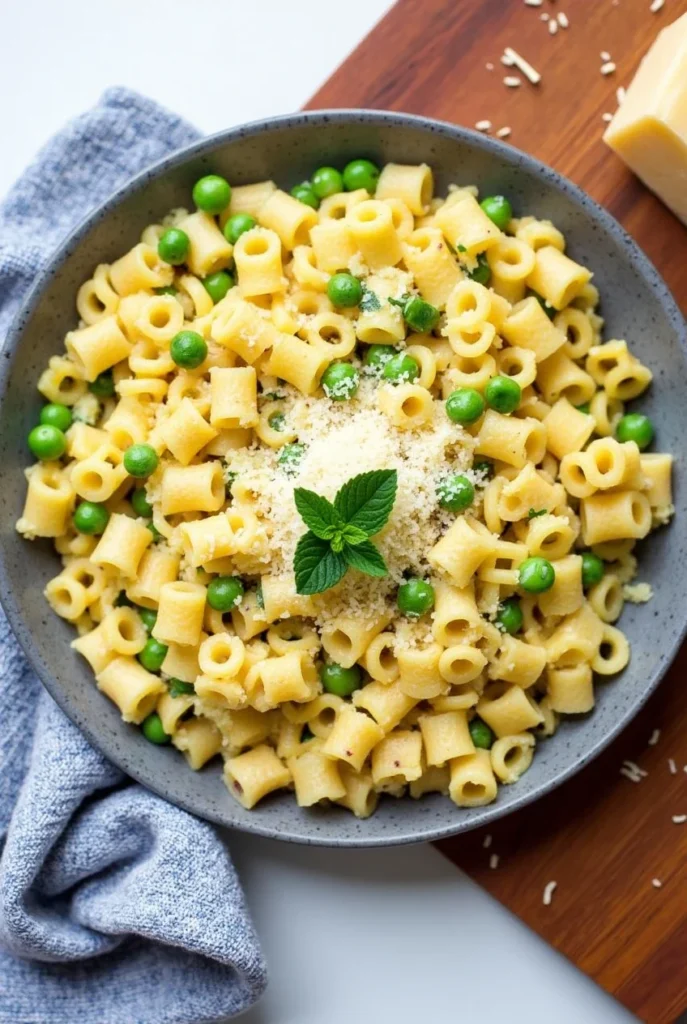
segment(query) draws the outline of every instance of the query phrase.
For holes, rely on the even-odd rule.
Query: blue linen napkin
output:
[[[265,964],[230,857],[212,828],[130,781],[91,746],[54,703],[26,663],[3,615],[0,611],[0,681],[3,725],[0,736],[0,1020],[5,1024],[203,1024],[243,1012],[261,995],[266,983]],[[147,99],[120,88],[108,90],[94,109],[73,121],[44,148],[0,206],[0,344],[29,284],[59,241],[93,208],[129,177],[157,159],[199,137],[197,130]]]

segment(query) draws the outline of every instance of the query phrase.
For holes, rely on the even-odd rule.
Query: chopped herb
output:
[[[491,278],[491,271],[485,253],[480,253],[477,257],[477,266],[472,270],[466,271],[468,277],[476,282],[486,286]]]
[[[169,690],[169,695],[173,698],[189,695],[195,695],[195,690],[193,684],[181,680],[176,678],[172,678],[168,680]]]
[[[459,244],[456,246],[456,250],[461,253],[467,253],[467,249],[464,245],[460,244]]]
[[[378,296],[372,291],[365,288],[363,290],[363,296],[359,304],[359,309],[363,312],[373,312],[382,308],[382,304]]]
[[[536,518],[547,514],[547,509],[534,510],[534,508],[530,508],[528,514],[528,519]]]
[[[257,605],[260,609],[264,610],[264,599],[262,585],[262,581],[260,580],[257,585],[255,593],[256,593],[256,601]]]

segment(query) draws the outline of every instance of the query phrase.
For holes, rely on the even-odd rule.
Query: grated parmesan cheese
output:
[[[363,377],[355,404],[305,397],[289,386],[283,406],[286,419],[306,451],[289,477],[278,464],[278,451],[256,445],[229,453],[228,466],[255,495],[255,510],[270,535],[269,553],[256,556],[255,573],[268,571],[293,583],[293,563],[296,546],[306,528],[296,509],[293,497],[294,487],[305,487],[332,500],[345,482],[360,473],[380,469],[398,470],[398,492],[389,523],[374,539],[387,564],[390,575],[381,581],[351,569],[337,586],[315,598],[320,626],[338,614],[352,615],[370,622],[389,611],[395,590],[409,568],[422,577],[429,573],[427,553],[453,520],[450,513],[435,505],[436,485],[441,478],[458,470],[470,478],[474,441],[463,428],[449,420],[437,402],[433,420],[418,430],[401,431],[392,426],[387,416],[377,408],[378,382]],[[400,646],[416,646],[428,642],[428,624],[409,623],[397,636]]]
[[[668,764],[670,773],[674,775],[677,774],[677,768],[674,759],[668,758]]]
[[[684,824],[687,820],[687,814],[682,814],[678,815],[672,815],[672,822],[675,824]]]
[[[656,746],[659,741],[661,732],[660,729],[654,729],[648,741],[648,746]]]
[[[653,880],[652,878],[652,886],[657,889],[662,887],[662,883],[658,878],[654,878]]]
[[[492,854],[489,861],[489,867],[494,870],[498,867],[499,861],[499,854]]]
[[[557,881],[549,881],[544,889],[542,901],[545,906],[549,906],[551,904],[553,895],[557,887]]]
[[[484,849],[488,849],[491,845],[492,841],[492,836],[491,834],[487,834],[484,838],[483,843],[483,847]]]

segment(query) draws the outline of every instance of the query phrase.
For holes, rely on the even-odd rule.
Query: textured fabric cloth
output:
[[[259,997],[266,983],[264,962],[228,852],[211,827],[131,782],[92,747],[52,701],[26,663],[0,611],[0,677],[3,725],[0,739],[0,1023],[7,1024],[201,1024],[241,1013]],[[150,163],[199,136],[191,126],[142,97],[120,88],[107,91],[96,108],[72,122],[45,147],[0,207],[0,342],[28,286],[57,243],[96,205],[108,197],[117,186]]]

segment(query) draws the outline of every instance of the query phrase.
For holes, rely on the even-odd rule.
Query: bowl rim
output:
[[[461,142],[523,169],[582,208],[629,256],[634,269],[658,300],[677,335],[681,356],[687,363],[687,325],[662,275],[619,222],[583,189],[538,159],[499,140],[449,122],[401,112],[368,109],[344,108],[308,111],[259,119],[208,135],[151,164],[121,185],[110,197],[87,214],[53,252],[37,276],[12,321],[3,346],[0,364],[0,406],[4,401],[25,325],[39,304],[43,292],[94,225],[118,207],[121,202],[163,173],[214,151],[220,145],[280,129],[337,123],[408,126]],[[360,833],[329,839],[308,826],[280,828],[262,823],[258,813],[252,820],[228,821],[229,816],[198,811],[191,800],[169,798],[164,783],[132,766],[129,758],[91,728],[60,685],[56,677],[43,668],[33,649],[33,639],[25,625],[9,581],[4,538],[0,543],[0,603],[28,661],[50,695],[95,748],[129,776],[154,793],[193,814],[226,827],[271,838],[308,845],[356,848],[391,846],[439,840],[488,825],[527,806],[562,785],[595,759],[629,724],[659,685],[687,634],[687,606],[683,612],[683,619],[659,666],[637,700],[627,706],[606,734],[596,740],[575,763],[561,770],[529,792],[516,797],[505,807],[496,802],[483,808],[479,822],[457,820],[440,826],[435,825],[367,837]]]

